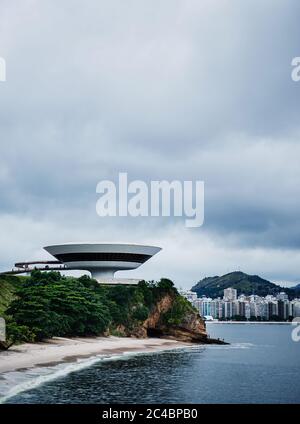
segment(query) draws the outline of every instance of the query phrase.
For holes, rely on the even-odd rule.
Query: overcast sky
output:
[[[203,276],[220,275],[238,269],[277,282],[300,282],[300,106],[300,84],[291,80],[291,60],[300,54],[299,0],[195,0],[133,1],[21,0],[0,0],[0,54],[7,62],[7,82],[0,82],[0,270],[7,270],[16,261],[48,257],[41,247],[53,243],[75,241],[114,241],[150,243],[163,247],[161,252],[138,270],[120,275],[153,279],[164,276],[173,279],[178,286],[189,288]],[[186,228],[182,219],[160,218],[100,218],[96,213],[96,184],[103,179],[115,180],[120,172],[128,172],[129,180],[203,180],[205,184],[205,224],[199,228]]]

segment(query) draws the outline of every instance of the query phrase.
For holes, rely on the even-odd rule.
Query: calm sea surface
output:
[[[98,360],[91,365],[77,370],[75,365],[71,372],[61,368],[55,379],[49,381],[45,370],[45,382],[40,375],[40,382],[32,384],[32,379],[15,395],[8,398],[6,403],[246,403],[300,403],[300,342],[292,342],[291,332],[294,327],[289,325],[262,325],[208,324],[208,330],[212,337],[221,337],[232,344],[228,346],[203,346],[152,354],[129,355],[125,358]]]

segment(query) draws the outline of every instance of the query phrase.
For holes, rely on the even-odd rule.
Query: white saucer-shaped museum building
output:
[[[135,244],[97,243],[68,243],[64,244],[54,245],[44,247],[44,249],[56,258],[60,263],[64,264],[66,269],[75,270],[86,270],[91,272],[92,278],[95,278],[99,283],[114,284],[137,284],[139,280],[129,279],[115,279],[114,274],[116,271],[136,269],[161,250],[159,247]]]

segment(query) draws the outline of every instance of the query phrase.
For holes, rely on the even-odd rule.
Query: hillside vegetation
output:
[[[6,278],[0,277],[2,313],[6,319],[7,325],[8,344],[13,343],[38,341],[55,336],[67,337],[78,336],[107,335],[111,334],[125,336],[135,335],[143,337],[147,336],[147,327],[154,325],[157,332],[168,332],[169,328],[178,325],[193,325],[196,329],[196,338],[206,337],[205,327],[196,311],[188,301],[179,295],[172,282],[167,279],[162,279],[157,283],[141,281],[137,286],[108,286],[100,285],[94,280],[85,275],[79,278],[61,276],[59,272],[47,272],[33,271],[30,277],[13,280]]]
[[[208,277],[201,280],[190,289],[198,294],[198,298],[204,295],[208,297],[214,298],[223,296],[223,290],[229,287],[237,289],[238,295],[243,294],[248,295],[255,294],[260,296],[275,295],[281,291],[284,291],[291,296],[295,294],[293,289],[284,288],[260,277],[256,275],[251,275],[241,272],[232,272],[222,276]]]
[[[300,284],[295,285],[297,286],[292,287],[292,289],[298,297],[300,294]]]
[[[1,276],[0,279],[0,316],[2,316],[9,305],[15,297],[15,293],[17,289],[22,283],[24,277],[19,277],[13,276],[7,275],[9,276]]]

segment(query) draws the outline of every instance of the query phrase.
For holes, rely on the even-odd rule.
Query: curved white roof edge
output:
[[[160,247],[148,244],[133,243],[127,242],[107,242],[103,241],[99,242],[91,241],[81,241],[77,242],[72,242],[58,243],[49,245],[42,247],[45,249],[49,247],[61,246],[76,245],[115,245],[132,246],[147,247],[151,247],[156,248],[162,250],[162,248]]]

